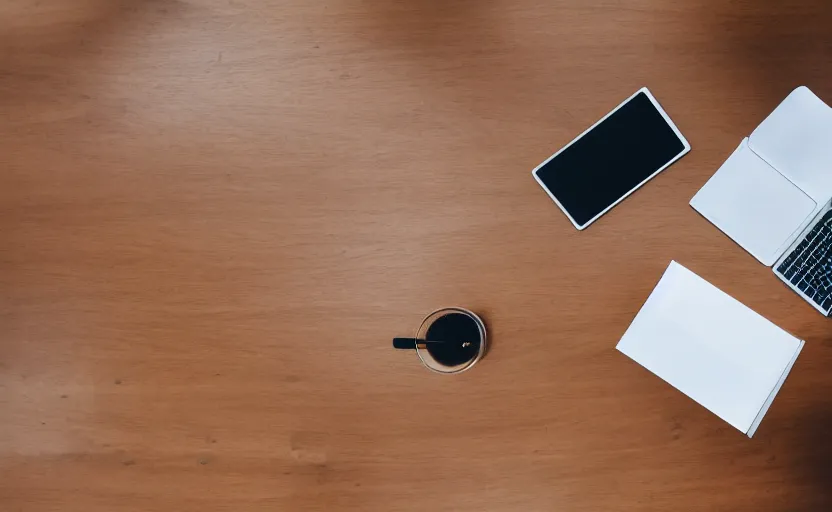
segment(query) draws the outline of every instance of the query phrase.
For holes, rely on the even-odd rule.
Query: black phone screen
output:
[[[584,226],[654,174],[687,151],[686,144],[677,134],[647,94],[641,91],[602,121],[535,171],[538,178],[580,227]]]

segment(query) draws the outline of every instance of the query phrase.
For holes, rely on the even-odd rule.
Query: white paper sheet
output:
[[[802,347],[803,343],[684,267],[673,261],[617,346],[619,350],[739,430],[751,436],[768,408]]]

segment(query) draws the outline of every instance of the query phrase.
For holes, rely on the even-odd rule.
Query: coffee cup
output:
[[[450,307],[438,309],[426,316],[413,338],[395,338],[393,342],[394,348],[415,350],[422,364],[431,371],[443,374],[456,374],[470,369],[484,356],[487,346],[487,332],[484,322],[473,312],[464,308]]]

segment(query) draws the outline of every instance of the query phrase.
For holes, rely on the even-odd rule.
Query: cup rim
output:
[[[474,366],[483,357],[487,350],[487,330],[485,324],[477,314],[465,308],[457,307],[443,307],[435,310],[426,315],[422,321],[414,337],[418,338],[428,320],[439,313],[444,312],[454,312],[463,314],[471,318],[476,324],[481,336],[480,347],[475,358],[470,361],[463,367],[459,369],[451,371],[444,371],[434,368],[428,364],[422,354],[422,349],[416,348],[416,352],[423,366],[432,372],[445,375],[453,375],[465,372]]]

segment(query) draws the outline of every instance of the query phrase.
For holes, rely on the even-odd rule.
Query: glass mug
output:
[[[394,338],[393,343],[394,347],[400,349],[414,349],[423,365],[430,370],[442,374],[456,374],[470,369],[484,356],[487,346],[487,332],[484,322],[474,313],[464,308],[450,307],[435,310],[424,318],[414,338]]]

